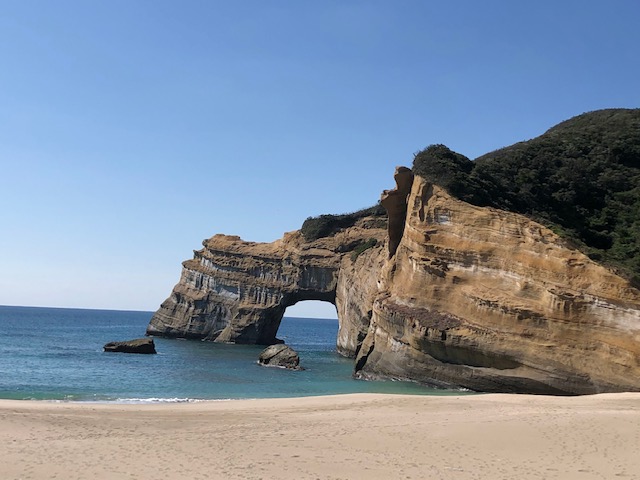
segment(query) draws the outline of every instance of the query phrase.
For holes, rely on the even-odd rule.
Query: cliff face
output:
[[[553,232],[523,216],[487,207],[477,207],[453,198],[442,189],[401,167],[396,173],[397,189],[383,193],[382,203],[389,212],[388,232],[366,218],[330,237],[309,242],[298,232],[288,233],[281,240],[268,244],[247,243],[236,237],[218,235],[204,242],[204,248],[183,264],[181,280],[150,322],[147,333],[227,342],[268,344],[275,342],[277,329],[286,307],[301,300],[314,299],[335,303],[340,325],[337,341],[338,352],[355,358],[355,374],[364,377],[381,376],[415,380],[434,385],[462,387],[480,391],[579,394],[612,391],[640,391],[640,292],[623,279],[569,246]],[[378,244],[357,255],[356,247],[373,238]]]
[[[523,216],[491,208],[476,207],[453,198],[440,188],[416,175],[407,204],[406,224],[398,248],[380,270],[379,293],[374,302],[371,323],[356,362],[360,375],[380,375],[412,379],[439,385],[457,385],[479,391],[494,391],[577,394],[640,389],[640,293],[625,280],[568,246],[551,231]]]

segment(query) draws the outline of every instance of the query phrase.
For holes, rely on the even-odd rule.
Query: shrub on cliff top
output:
[[[414,155],[413,172],[429,181],[446,189],[451,195],[473,204],[485,206],[491,204],[484,187],[471,174],[475,166],[473,162],[466,157],[449,149],[444,144],[432,145]]]
[[[351,213],[335,215],[326,214],[315,217],[308,217],[304,222],[301,228],[301,232],[306,241],[311,241],[326,237],[333,235],[342,229],[352,226],[360,219],[368,216],[381,217],[386,217],[386,211],[379,203],[377,205]]]
[[[473,162],[441,145],[433,145],[415,155],[413,172],[444,188],[452,195],[475,205],[495,207],[523,214],[548,225],[563,236],[575,242],[586,253],[594,259],[626,270],[637,284],[640,279],[640,109],[609,109],[583,114],[553,127],[540,137],[483,155]]]

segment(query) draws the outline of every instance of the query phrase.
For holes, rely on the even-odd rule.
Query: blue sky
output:
[[[412,164],[413,153],[433,143],[443,143],[470,158],[539,135],[556,123],[586,111],[614,107],[640,108],[640,1],[512,1],[345,0],[165,1],[154,0],[66,1],[0,0],[0,304],[155,310],[178,281],[182,263],[214,233],[236,234],[249,241],[272,241],[299,227],[307,216],[352,211],[374,204],[383,189],[392,187],[394,166]],[[332,309],[305,301],[286,313],[299,316],[334,316]]]

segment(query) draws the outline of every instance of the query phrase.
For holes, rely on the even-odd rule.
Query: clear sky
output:
[[[307,216],[352,211],[374,204],[383,189],[392,187],[395,165],[411,165],[413,153],[433,143],[443,143],[470,158],[539,135],[558,122],[589,110],[613,107],[640,108],[640,3],[636,0],[437,1],[421,0],[245,0],[241,1],[189,0],[0,0],[0,304],[156,310],[178,280],[182,263],[214,233],[236,234],[249,241],[272,241],[299,227]],[[286,311],[295,316],[334,316],[336,311],[306,301]]]

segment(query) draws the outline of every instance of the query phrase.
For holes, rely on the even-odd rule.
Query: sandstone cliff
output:
[[[184,262],[181,280],[153,318],[146,333],[226,342],[270,344],[276,342],[277,329],[286,307],[304,299],[324,300],[336,304],[340,326],[336,345],[341,354],[355,358],[355,374],[364,378],[379,376],[414,380],[437,386],[462,387],[480,391],[579,394],[640,389],[640,293],[628,281],[589,259],[546,228],[522,215],[487,207],[477,207],[451,197],[446,191],[401,167],[396,172],[397,188],[383,193],[382,203],[389,212],[388,231],[366,217],[330,236],[307,242],[300,232],[287,233],[281,240],[267,244],[245,242],[237,237],[217,235],[205,241],[192,260]],[[378,244],[360,253],[355,249],[373,238]]]
[[[407,202],[408,208],[401,242],[380,270],[378,294],[373,304],[371,323],[356,362],[360,375],[380,375],[414,379],[437,385],[458,385],[475,390],[488,391],[576,394],[640,389],[640,292],[623,279],[571,247],[545,227],[520,215],[486,207],[477,207],[453,198],[442,189],[416,176]]]
[[[640,109],[608,109],[581,115],[555,126],[537,138],[492,152],[473,161],[443,145],[432,145],[415,155],[412,169],[399,166],[395,174],[396,188],[383,192],[381,204],[387,214],[384,222],[380,206],[346,215],[324,215],[305,221],[300,231],[289,233],[276,242],[259,244],[224,235],[213,236],[184,264],[181,280],[150,322],[146,333],[225,342],[273,344],[286,307],[302,300],[322,300],[335,304],[339,320],[337,351],[354,359],[354,374],[364,379],[380,376],[413,380],[437,386],[462,387],[479,391],[578,394],[626,390],[640,391],[640,144]],[[533,219],[552,226],[563,238]]]
[[[194,258],[183,263],[181,279],[167,299],[153,317],[147,329],[147,334],[237,343],[270,344],[277,342],[276,334],[286,308],[302,300],[318,300],[330,302],[350,315],[345,324],[350,333],[340,332],[345,343],[339,347],[345,355],[354,355],[357,345],[352,338],[351,331],[360,330],[354,337],[362,339],[368,327],[368,318],[356,318],[353,313],[362,307],[351,305],[341,297],[341,292],[350,290],[353,286],[343,286],[340,272],[343,264],[351,266],[354,249],[372,239],[381,245],[374,248],[380,252],[387,231],[377,222],[365,217],[350,227],[332,236],[307,242],[300,232],[287,233],[283,238],[272,243],[245,242],[236,236],[217,235],[203,242],[204,248],[194,252]]]

